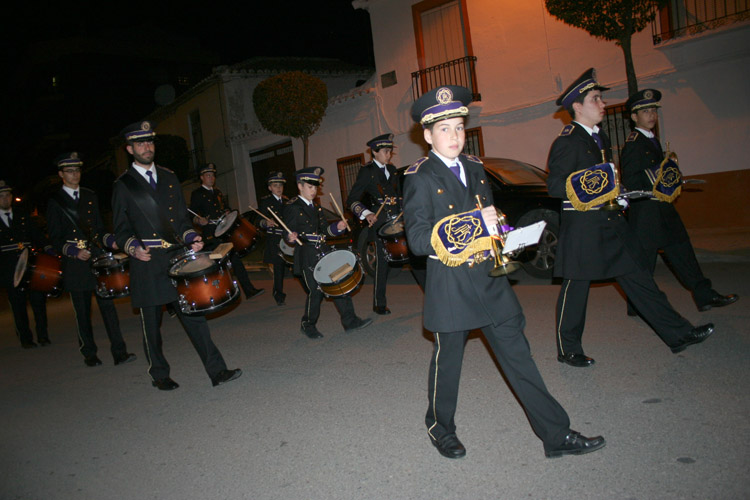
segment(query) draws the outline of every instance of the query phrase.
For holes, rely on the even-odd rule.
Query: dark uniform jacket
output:
[[[63,257],[62,267],[64,289],[68,291],[81,291],[94,290],[96,286],[96,280],[93,274],[91,265],[94,259],[105,251],[109,235],[105,233],[103,221],[100,214],[97,195],[91,190],[80,186],[79,191],[79,201],[77,202],[61,188],[50,198],[46,215],[50,239],[53,246]],[[93,256],[87,261],[82,261],[76,258],[79,244],[91,252]],[[74,219],[75,225],[67,215],[66,211]]]
[[[298,237],[304,244],[295,246],[293,271],[295,275],[301,275],[304,268],[312,268],[317,264],[320,254],[319,246],[327,251],[323,241],[325,236],[335,236],[342,233],[337,230],[337,222],[328,224],[321,207],[316,205],[311,207],[299,197],[294,197],[284,206],[283,219],[290,231],[298,233]]]
[[[649,241],[653,247],[660,248],[676,243],[680,243],[688,240],[689,236],[677,211],[672,203],[663,202],[656,199],[639,199],[631,202],[628,217],[631,225],[641,239]],[[629,190],[642,190],[649,191],[653,190],[653,184],[646,172],[650,170],[656,172],[664,157],[661,147],[635,129],[627,139],[621,155],[622,183]]]
[[[488,274],[495,264],[492,258],[471,267],[466,263],[451,268],[436,259],[428,258],[423,317],[424,328],[434,332],[446,332],[463,331],[493,324],[498,324],[521,312],[521,307],[506,277],[491,278]],[[484,206],[494,205],[492,192],[479,158],[460,155],[459,159],[465,170],[467,187],[463,185],[442,161],[431,152],[427,158],[419,161],[406,170],[404,189],[404,219],[410,250],[417,255],[435,256],[435,252],[430,241],[433,228],[444,217],[476,209],[475,195],[480,194]]]
[[[24,247],[32,247],[38,251],[42,251],[48,244],[48,240],[39,226],[33,221],[29,212],[21,208],[12,207],[13,216],[10,229],[5,223],[4,215],[0,221],[0,287],[12,289],[15,271],[19,256]]]
[[[376,162],[372,161],[360,168],[357,178],[346,200],[346,204],[357,218],[361,218],[361,215],[367,208],[375,214],[386,197],[400,199],[400,188],[396,171],[396,167],[390,164],[386,165],[390,177],[386,179],[385,175]],[[378,220],[374,227],[376,229],[389,219],[397,216],[400,212],[400,202],[393,205],[386,205],[378,216]],[[366,194],[369,198],[370,207],[363,203],[363,198]]]
[[[178,252],[157,247],[157,241],[168,237],[166,233],[159,232],[155,229],[161,216],[157,213],[144,214],[139,207],[123,181],[124,176],[130,176],[143,188],[154,194],[160,211],[166,218],[177,236],[189,243],[197,234],[193,229],[189,219],[179,180],[172,171],[157,166],[157,190],[153,191],[148,182],[132,166],[114,183],[113,194],[113,212],[115,236],[118,246],[132,256],[141,241],[150,247],[151,261],[141,261],[135,258],[130,258],[130,286],[132,305],[137,308],[167,304],[178,299],[178,294],[168,275],[171,260],[178,256]]]
[[[636,236],[631,231],[621,211],[590,210],[585,212],[575,210],[567,203],[566,182],[568,176],[574,172],[602,163],[602,156],[597,144],[588,132],[578,124],[574,122],[564,128],[552,145],[548,162],[549,175],[547,181],[549,195],[563,200],[560,234],[555,263],[555,275],[574,280],[593,280],[610,278],[633,272],[640,266],[645,266],[645,257]],[[601,129],[599,134],[605,146],[607,161],[611,161],[610,141]]]
[[[201,216],[211,219],[217,219],[230,209],[222,192],[216,187],[211,191],[201,186],[191,193],[190,209]],[[203,239],[213,238],[216,227],[216,224],[209,223],[201,228]]]
[[[266,220],[259,217],[258,226],[266,232],[266,241],[263,262],[268,263],[285,262],[279,255],[280,248],[279,243],[286,233],[278,224],[274,227],[269,227]],[[273,193],[261,198],[259,205],[259,212],[275,221],[274,218],[268,210],[269,208],[279,217],[283,217],[284,204],[288,202],[288,198],[282,195],[282,200],[277,200]]]

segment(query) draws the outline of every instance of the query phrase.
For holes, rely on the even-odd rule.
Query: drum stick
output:
[[[248,205],[249,208],[256,213],[266,220],[268,222],[273,222],[271,219],[263,214],[251,205]]]
[[[204,218],[203,217],[195,212],[188,208],[187,207],[188,212],[189,212],[195,216],[200,218]]]
[[[399,219],[403,216],[404,212],[402,211],[394,220],[394,222],[398,221],[398,219]]]
[[[383,209],[386,203],[387,203],[388,197],[385,197],[384,201],[378,209],[375,214],[376,220]]]
[[[268,210],[276,220],[281,226],[281,227],[289,233],[293,233],[275,213],[269,206]],[[295,238],[295,240],[298,244],[302,245],[303,243],[298,239],[300,238]]]
[[[330,197],[335,208],[338,213],[343,221],[344,221],[347,228],[351,233],[351,228],[348,223],[337,203],[334,198],[332,193],[329,193]]]

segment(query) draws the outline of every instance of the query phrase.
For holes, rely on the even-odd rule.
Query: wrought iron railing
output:
[[[442,85],[458,85],[466,87],[471,90],[474,101],[481,101],[481,95],[478,90],[475,67],[477,59],[475,56],[468,56],[417,71],[412,73],[412,89],[413,97],[415,101],[425,92]]]
[[[652,25],[653,44],[657,45],[667,40],[716,28],[722,25],[744,20],[750,18],[750,0],[670,0],[665,7],[659,9]]]

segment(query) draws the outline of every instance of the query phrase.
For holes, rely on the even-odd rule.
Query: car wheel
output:
[[[523,263],[524,268],[529,275],[538,278],[551,278],[553,275],[560,223],[560,217],[556,212],[549,210],[535,210],[521,217],[517,223],[518,227],[523,227],[544,220],[547,224],[541,236],[539,244],[524,251],[516,258]]]
[[[357,247],[359,254],[361,263],[365,271],[369,276],[373,277],[375,276],[376,260],[376,245],[374,241],[368,238],[369,231],[363,230],[360,235]]]

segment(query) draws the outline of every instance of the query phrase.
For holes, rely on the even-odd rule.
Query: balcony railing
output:
[[[722,25],[744,20],[750,18],[750,0],[670,0],[667,5],[659,10],[652,24],[653,43],[656,45],[667,40],[716,28]]]
[[[413,97],[415,101],[424,93],[434,88],[444,85],[457,85],[466,87],[471,90],[474,101],[481,101],[481,95],[478,91],[475,68],[477,59],[474,55],[461,58],[444,63],[421,70],[412,73],[412,89]]]

